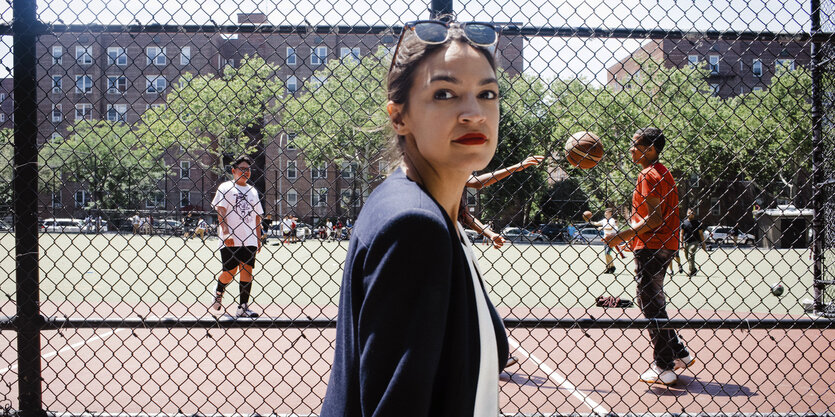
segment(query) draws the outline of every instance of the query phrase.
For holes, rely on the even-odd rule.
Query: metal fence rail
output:
[[[467,192],[468,211],[508,239],[500,250],[471,235],[492,302],[503,316],[516,364],[502,374],[500,401],[502,415],[678,414],[829,415],[834,406],[835,312],[835,114],[835,2],[750,5],[597,4],[432,2],[427,10],[404,4],[294,4],[289,10],[168,3],[86,5],[14,0],[0,17],[1,58],[8,74],[0,80],[0,157],[9,167],[0,170],[0,246],[9,252],[0,259],[0,342],[0,391],[1,415],[317,415],[328,382],[341,275],[352,224],[372,190],[387,177],[383,80],[398,37],[406,21],[451,13],[459,20],[491,21],[503,29],[497,55],[502,96],[501,143],[487,173],[541,154],[546,159],[488,187]],[[670,319],[646,319],[636,307],[610,308],[596,299],[634,301],[633,253],[612,253],[615,272],[609,274],[597,222],[609,207],[622,228],[628,226],[637,171],[627,152],[636,128],[663,127],[669,142],[661,160],[675,176],[682,215],[690,208],[702,223],[707,250],[696,249],[693,274],[683,251],[664,284]],[[229,174],[229,163],[241,153],[253,157],[251,181],[266,215],[266,240],[257,257],[252,303],[262,317],[247,320],[233,317],[242,290],[233,282],[227,289],[228,314],[218,319],[208,314],[220,268],[212,195]],[[634,381],[653,361],[646,330],[677,329],[699,362],[672,387],[659,390]],[[607,154],[594,169],[572,168],[562,151],[566,138],[576,131],[594,131],[602,140]]]

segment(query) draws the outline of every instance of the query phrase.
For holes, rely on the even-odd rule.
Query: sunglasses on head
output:
[[[453,24],[462,29],[464,38],[473,45],[481,47],[490,48],[491,52],[495,53],[495,46],[498,42],[500,32],[495,26],[489,23],[477,22],[457,23],[459,22],[448,22],[433,20],[419,20],[417,21],[407,22],[404,26],[394,51],[389,71],[394,67],[396,61],[399,48],[406,34],[410,32],[414,34],[421,42],[434,45],[443,43],[447,41],[450,35],[449,27]]]

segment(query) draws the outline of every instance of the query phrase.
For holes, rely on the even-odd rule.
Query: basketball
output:
[[[582,215],[584,219],[585,220],[589,222],[592,217],[592,212],[590,211],[584,211]]]
[[[565,145],[565,158],[573,166],[583,169],[589,169],[595,167],[604,155],[604,148],[598,136],[591,132],[583,131],[575,133],[568,138]]]

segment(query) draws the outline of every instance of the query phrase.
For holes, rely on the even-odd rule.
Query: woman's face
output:
[[[406,156],[413,159],[422,159],[438,172],[459,171],[469,174],[473,171],[483,169],[493,157],[497,146],[499,115],[498,85],[495,72],[483,54],[468,44],[461,42],[452,42],[449,46],[436,51],[426,58],[415,71],[413,84],[409,93],[407,112],[402,114],[403,105],[392,104],[395,113],[400,113],[400,118],[391,117],[397,133],[406,137]],[[407,143],[414,140],[414,148]]]

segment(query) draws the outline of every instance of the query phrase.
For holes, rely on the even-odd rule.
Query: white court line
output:
[[[93,337],[89,338],[65,347],[57,351],[53,351],[45,354],[41,358],[46,359],[55,356],[67,351],[76,349],[88,343],[98,340],[103,340],[117,332],[130,329],[121,328],[119,329],[113,330],[104,333],[100,335],[94,335]],[[6,368],[0,369],[0,375],[4,374],[9,371],[17,368],[19,366],[16,364]]]
[[[511,346],[523,355],[535,362],[541,370],[545,372],[549,377],[552,380],[563,388],[569,391],[575,397],[591,408],[593,412],[601,416],[604,416],[608,414],[607,410],[580,391],[564,377],[552,369],[539,359],[526,351],[521,347],[519,343],[509,336],[508,341]]]

